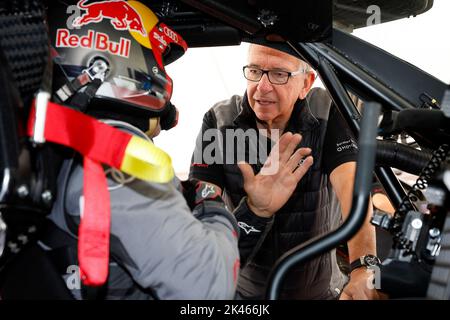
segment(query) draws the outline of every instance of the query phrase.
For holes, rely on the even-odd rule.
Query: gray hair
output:
[[[279,51],[292,56],[299,60],[300,62],[300,66],[304,72],[305,73],[313,72],[314,70],[307,62],[301,59],[293,53],[290,53],[283,50],[280,50],[280,48],[273,47],[262,44],[256,43],[250,43],[249,47],[248,48],[248,52],[249,54],[252,48],[252,47],[257,46],[267,47],[268,48]]]
[[[306,61],[299,59],[300,60],[302,65],[303,65],[303,69],[305,73],[308,73],[314,71],[313,69]]]

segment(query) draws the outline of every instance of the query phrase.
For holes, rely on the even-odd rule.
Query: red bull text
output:
[[[119,42],[111,41],[108,34],[92,31],[94,30],[89,30],[87,35],[81,36],[75,34],[71,34],[68,29],[58,29],[56,37],[56,47],[64,47],[75,48],[79,47],[89,49],[93,49],[106,52],[127,58],[129,57],[131,44],[131,40],[121,37]]]

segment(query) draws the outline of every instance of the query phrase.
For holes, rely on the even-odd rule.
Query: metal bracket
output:
[[[89,68],[82,70],[84,71],[82,72],[87,74],[91,80],[98,79],[99,79],[103,82],[105,78],[107,70],[108,70],[108,64],[104,61],[100,59],[98,59]]]
[[[278,16],[273,12],[269,10],[263,9],[259,12],[257,19],[265,28],[273,26],[278,19]]]

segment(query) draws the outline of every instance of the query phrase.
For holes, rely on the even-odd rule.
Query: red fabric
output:
[[[84,156],[84,208],[78,232],[78,255],[81,279],[85,285],[94,286],[99,286],[105,283],[108,275],[109,259],[110,227],[110,196],[107,187],[107,180],[102,165]]]
[[[110,196],[107,187],[107,181],[101,163],[104,163],[116,168],[120,168],[126,148],[132,136],[109,126],[77,111],[49,102],[47,110],[44,137],[48,141],[64,145],[76,150],[84,156],[84,200],[83,215],[80,222],[78,238],[78,254],[80,273],[84,285],[97,286],[103,285],[107,279],[109,263],[110,219]],[[28,134],[32,137],[35,121],[35,110],[33,106],[28,125]]]
[[[116,129],[78,111],[50,102],[48,104],[46,123],[44,137],[48,141],[67,146],[77,151],[83,155],[95,161],[109,165],[116,168],[120,168],[127,145],[132,135]],[[30,116],[30,120],[28,124],[28,134],[32,137],[35,118],[34,116]],[[34,106],[31,114],[34,115]]]

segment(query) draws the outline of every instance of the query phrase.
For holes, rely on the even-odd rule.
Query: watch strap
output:
[[[380,260],[377,256],[369,254],[368,255],[362,256],[350,263],[350,272],[351,272],[358,268],[363,267],[372,267],[381,264]]]
[[[364,267],[365,265],[363,264],[363,260],[364,256],[363,256],[361,257],[360,257],[352,262],[351,261],[350,268],[350,272],[352,272],[356,269],[361,268],[359,267]]]

